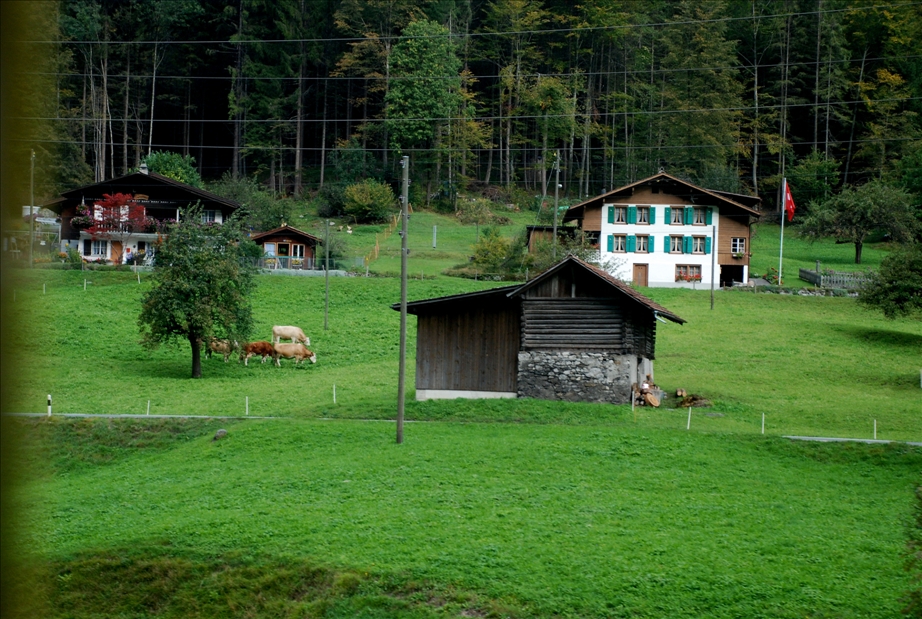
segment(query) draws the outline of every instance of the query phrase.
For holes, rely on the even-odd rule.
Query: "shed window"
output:
[[[735,254],[739,253],[741,254],[746,252],[746,237],[732,237],[731,240],[731,252]]]
[[[269,256],[276,256],[276,243],[264,243],[263,247],[265,254]]]

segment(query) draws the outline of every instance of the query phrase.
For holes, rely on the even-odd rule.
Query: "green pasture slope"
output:
[[[144,413],[149,398],[153,414],[242,415],[247,396],[251,415],[282,417],[274,420],[15,420],[28,446],[21,469],[32,474],[19,496],[22,542],[35,560],[26,611],[55,617],[305,617],[569,616],[580,617],[893,617],[910,582],[902,569],[903,531],[922,464],[922,450],[899,444],[884,446],[791,443],[782,434],[870,437],[877,419],[879,439],[922,439],[922,392],[918,385],[922,323],[886,320],[857,307],[854,300],[722,292],[712,312],[707,291],[646,290],[689,323],[659,325],[656,380],[669,391],[680,387],[713,399],[714,408],[696,410],[686,432],[687,411],[528,401],[407,403],[408,422],[405,445],[394,445],[394,424],[360,419],[391,419],[395,411],[399,315],[387,307],[399,299],[399,281],[388,278],[331,278],[330,329],[323,331],[323,279],[262,276],[253,301],[258,335],[266,338],[273,323],[299,324],[309,333],[319,363],[299,368],[205,360],[203,380],[192,381],[187,349],[141,350],[135,322],[140,295],[148,284],[128,273],[17,272],[16,293],[28,325],[56,325],[50,332],[18,328],[14,347],[31,353],[21,361],[12,410],[42,412],[50,392],[57,412]],[[410,281],[410,299],[475,290],[483,283],[442,278]],[[209,440],[219,426],[230,432],[221,442]]]

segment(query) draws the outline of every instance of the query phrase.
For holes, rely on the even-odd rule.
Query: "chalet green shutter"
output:
[[[609,252],[613,252],[614,250],[614,235],[608,235],[607,242],[607,251]]]
[[[656,211],[655,207],[651,205],[649,208],[649,224],[652,224],[651,225],[656,223],[655,213]]]
[[[667,206],[664,210],[664,223],[667,224],[671,224],[671,207]]]
[[[706,212],[706,224],[708,225],[712,225],[712,221],[713,211],[712,207],[707,207]]]
[[[666,253],[670,253],[671,251],[671,237],[669,236],[665,236],[664,239],[664,252]]]
[[[692,225],[694,221],[694,211],[693,207],[684,207],[684,225]]]
[[[636,235],[628,235],[626,242],[626,252],[636,252]]]
[[[608,223],[612,224],[614,223],[615,213],[615,207],[613,206],[609,206],[607,210],[608,210]]]
[[[655,240],[653,236],[649,236],[648,239],[648,243],[647,245],[649,254],[650,253],[654,253],[655,248],[655,244],[654,242]],[[667,236],[667,240],[668,242],[668,238]],[[652,208],[651,211],[652,213]]]
[[[706,237],[705,240],[705,254],[709,254],[711,253],[712,241],[711,237]]]
[[[637,206],[627,206],[627,224],[636,224],[637,216]]]
[[[84,244],[83,245],[84,249],[83,253],[86,257],[87,256],[92,254],[92,241],[90,240],[84,240]]]
[[[689,254],[693,253],[693,237],[689,236],[683,236],[683,254]]]

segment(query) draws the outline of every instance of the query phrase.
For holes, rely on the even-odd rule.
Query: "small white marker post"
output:
[[[47,416],[51,417],[52,413],[52,398],[51,394],[48,394],[47,399]]]
[[[688,409],[688,415],[687,430],[690,430],[690,426],[692,410],[690,406]]]
[[[762,421],[761,432],[764,436],[765,430],[765,414],[763,411],[762,416]]]
[[[47,284],[43,283],[43,295],[46,294],[46,285]]]
[[[86,290],[87,281],[85,278],[84,280],[84,284],[83,288],[85,292]]]
[[[337,403],[336,390],[336,386],[337,385],[333,384],[333,403],[335,404]]]
[[[874,433],[873,437],[875,441],[877,438],[877,421],[875,418],[874,423]]]
[[[147,413],[145,414],[149,415],[150,413],[150,400],[148,400],[147,403]]]
[[[139,285],[141,283],[140,276],[139,270],[138,272],[136,269],[137,280]]]
[[[245,399],[245,415],[248,416],[249,407],[248,404],[248,396],[246,396]]]

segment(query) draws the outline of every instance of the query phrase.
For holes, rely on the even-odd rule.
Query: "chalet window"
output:
[[[654,223],[650,220],[651,218],[651,207],[647,206],[637,206],[636,224],[647,224]]]
[[[264,251],[267,256],[276,256],[276,243],[265,243],[263,246]]]
[[[106,257],[108,253],[108,241],[104,240],[93,240],[91,247],[91,256]]]
[[[217,219],[217,211],[213,210],[204,210],[201,215],[202,223],[214,223]]]
[[[684,236],[670,236],[669,239],[670,244],[669,247],[669,253],[684,253],[683,250],[684,249],[683,244]]]
[[[623,224],[627,223],[627,208],[622,206],[611,206],[609,209],[609,223],[618,224]]]
[[[692,253],[697,254],[701,254],[705,253],[705,237],[695,236],[692,242]]]
[[[291,254],[293,258],[304,258],[304,245],[296,244],[291,247]]]
[[[674,225],[682,225],[684,222],[683,217],[684,209],[680,207],[673,207],[671,210],[671,216],[670,223]]]
[[[635,251],[638,253],[649,253],[653,246],[652,243],[651,237],[644,235],[637,235],[636,238],[636,246]]]
[[[746,237],[732,237],[731,240],[731,253],[736,254],[744,254],[746,251]]]
[[[694,225],[711,225],[712,221],[712,207],[693,207],[691,214],[691,221],[685,222]]]
[[[615,253],[623,253],[627,251],[627,235],[608,235],[608,251]]]
[[[701,281],[701,265],[677,265],[675,273],[675,281],[679,282],[684,281],[688,282]]]
[[[584,236],[585,240],[591,247],[595,248],[599,248],[601,233],[600,231],[586,231]]]

